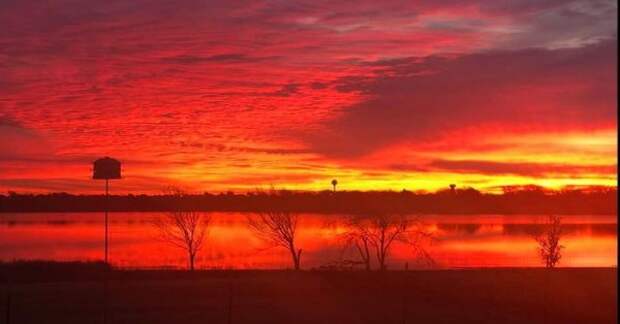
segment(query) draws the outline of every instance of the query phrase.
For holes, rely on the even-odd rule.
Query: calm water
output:
[[[424,243],[425,249],[435,261],[437,267],[448,268],[452,267],[541,266],[533,236],[544,221],[543,216],[462,215],[428,215],[419,217],[425,230],[433,234],[433,240]],[[58,260],[97,260],[103,258],[103,213],[47,213],[43,214],[0,214],[0,260],[31,259]],[[212,213],[213,219],[207,242],[196,260],[199,268],[290,268],[290,257],[285,250],[268,246],[256,237],[247,227],[245,213]],[[124,267],[185,267],[186,258],[182,251],[160,240],[152,221],[160,213],[111,213],[110,218],[110,259],[113,264]],[[572,216],[563,216],[563,235],[561,243],[565,247],[560,266],[593,267],[617,267],[617,216]],[[342,232],[346,232],[341,215],[301,215],[298,232],[298,246],[303,249],[302,268],[318,267],[344,258],[353,259],[356,254],[343,248]],[[398,244],[391,251],[389,266],[393,269],[402,269],[407,262],[410,268],[420,264],[409,246]]]

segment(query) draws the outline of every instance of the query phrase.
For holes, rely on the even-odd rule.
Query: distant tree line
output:
[[[453,188],[432,193],[406,191],[318,191],[314,192],[278,190],[278,194],[268,191],[256,191],[244,193],[198,194],[189,194],[181,196],[169,194],[151,195],[112,195],[108,204],[110,211],[176,211],[180,210],[205,211],[269,212],[278,211],[317,213],[338,213],[361,214],[370,212],[456,214],[617,214],[617,187],[568,188],[559,190],[551,190],[536,186],[524,186],[522,187],[508,187],[500,194],[484,193],[472,188],[457,189]],[[102,211],[105,205],[105,195],[76,195],[65,193],[33,194],[10,193],[0,196],[0,212],[79,212]]]

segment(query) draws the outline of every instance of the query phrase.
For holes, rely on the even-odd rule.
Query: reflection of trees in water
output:
[[[463,234],[470,235],[475,234],[479,231],[482,226],[481,224],[437,224],[437,228],[442,231],[452,234]]]
[[[564,235],[576,235],[586,233],[590,233],[594,235],[607,235],[605,236],[617,235],[617,229],[615,224],[562,224],[562,231]],[[503,234],[508,235],[519,235],[536,236],[542,234],[545,230],[545,224],[503,224]]]
[[[71,225],[75,223],[75,222],[68,221],[64,220],[50,220],[45,222],[46,225],[57,226],[62,226]]]
[[[445,224],[437,224],[437,229],[449,235],[483,235],[484,228],[491,226],[501,228],[501,234],[506,235],[533,236],[541,234],[544,230],[544,226],[541,224],[486,224]],[[613,236],[617,235],[617,228],[615,224],[562,224],[563,234],[576,235],[587,233],[594,235],[598,235]]]

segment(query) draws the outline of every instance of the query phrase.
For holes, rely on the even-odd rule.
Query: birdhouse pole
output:
[[[109,207],[109,179],[105,179],[105,215],[104,219],[105,225],[105,245],[104,260],[106,264],[108,264],[108,260],[109,240],[109,217],[108,213]]]
[[[109,261],[109,212],[109,179],[121,179],[121,165],[120,161],[107,157],[105,157],[94,161],[94,168],[93,179],[101,179],[105,180],[105,197],[104,210],[105,214],[104,221],[105,225],[104,236],[104,259],[107,265]]]

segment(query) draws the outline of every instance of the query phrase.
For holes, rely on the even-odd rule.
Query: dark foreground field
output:
[[[112,271],[109,275],[107,313],[107,323],[404,323],[615,323],[617,314],[616,269],[560,269],[549,271],[542,269],[485,269],[478,270],[415,271],[378,273],[353,272],[229,271],[208,271],[191,273],[178,271]],[[10,323],[104,323],[104,284],[98,280],[103,276],[96,270],[76,275],[68,271],[25,271],[3,271],[11,280]],[[0,324],[6,320],[7,302],[7,285],[0,289],[1,313]]]

